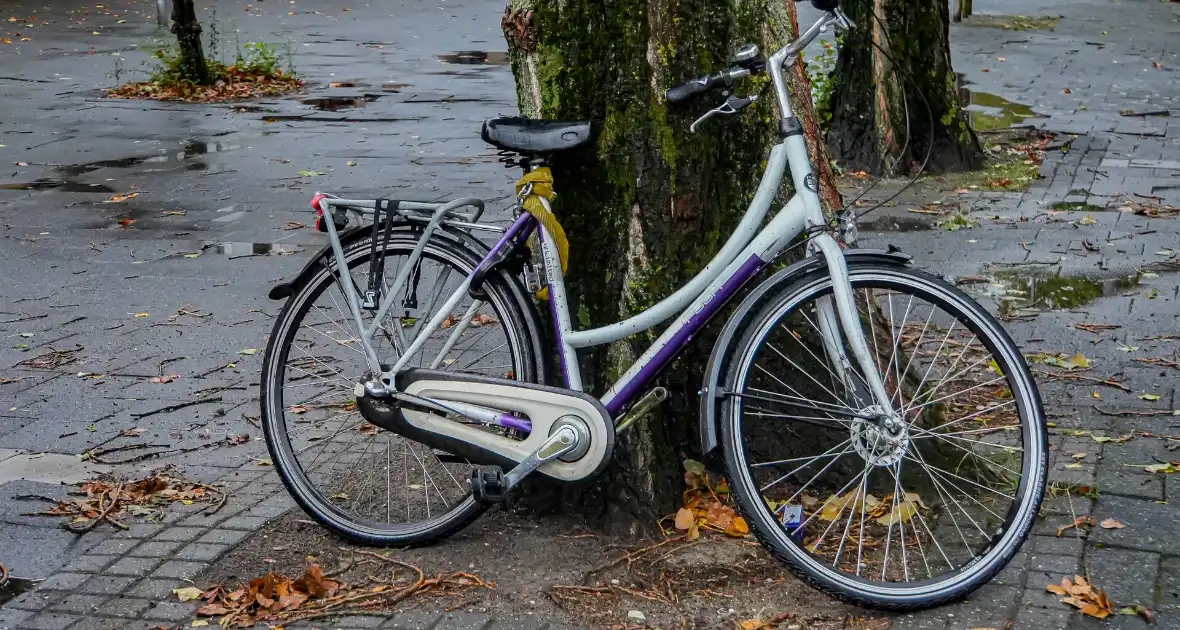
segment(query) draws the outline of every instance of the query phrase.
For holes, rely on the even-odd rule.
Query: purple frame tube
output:
[[[711,320],[741,289],[747,282],[758,274],[768,264],[756,255],[749,257],[734,274],[721,285],[716,294],[685,322],[675,334],[633,378],[622,386],[606,406],[607,410],[615,416],[622,412],[676,357]],[[528,238],[538,224],[530,214],[522,213],[493,247],[477,267],[476,272],[485,268],[502,248],[515,240]],[[531,431],[531,422],[503,413],[499,424],[524,431]],[[553,321],[555,339],[560,349],[563,335],[557,320],[555,306],[551,300],[550,305]],[[563,385],[569,387],[569,367],[559,351]]]

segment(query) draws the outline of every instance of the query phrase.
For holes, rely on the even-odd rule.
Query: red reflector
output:
[[[323,216],[323,212],[320,206],[320,202],[327,196],[323,194],[317,194],[310,202],[311,207],[316,210],[318,216]]]

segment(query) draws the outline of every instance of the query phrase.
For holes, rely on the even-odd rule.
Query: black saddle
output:
[[[546,153],[575,149],[588,143],[591,138],[590,132],[591,126],[588,121],[568,121],[540,120],[521,117],[504,117],[486,120],[483,125],[481,136],[484,141],[498,148],[523,154]]]

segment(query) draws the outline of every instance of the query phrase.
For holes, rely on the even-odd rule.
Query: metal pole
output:
[[[156,0],[157,10],[157,22],[159,26],[166,27],[170,25],[172,9],[172,0]]]

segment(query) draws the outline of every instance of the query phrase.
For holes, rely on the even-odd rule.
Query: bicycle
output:
[[[720,460],[737,506],[762,545],[808,583],[853,604],[893,610],[913,610],[960,599],[1001,571],[1027,538],[1045,490],[1047,431],[1039,394],[1021,353],[994,317],[954,286],[908,266],[909,257],[896,251],[842,250],[821,209],[800,124],[792,114],[783,66],[827,27],[853,28],[832,0],[812,0],[824,15],[807,32],[763,61],[755,45],[740,49],[731,68],[667,90],[667,100],[677,102],[767,71],[779,105],[781,142],[773,147],[754,199],[733,234],[699,275],[661,302],[621,322],[590,330],[573,329],[564,282],[564,236],[550,209],[549,158],[591,142],[590,123],[500,118],[485,122],[482,137],[526,166],[509,228],[480,223],[484,204],[474,198],[434,204],[386,199],[346,199],[318,192],[311,204],[330,243],[292,280],[271,290],[272,299],[286,299],[267,347],[260,393],[265,434],[275,467],[298,504],[324,526],[347,539],[368,545],[414,545],[437,541],[462,529],[534,472],[565,483],[591,479],[609,463],[616,436],[668,395],[649,384],[691,339],[801,235],[808,255],[747,290],[714,345],[701,391],[700,450]],[[584,393],[576,351],[628,337],[674,317],[672,323],[601,398]],[[547,386],[546,347],[534,295],[547,290],[562,386]],[[761,230],[788,166],[797,193]],[[692,130],[711,116],[737,113],[755,99],[732,97],[691,125]],[[476,231],[499,235],[491,248],[473,235]],[[540,241],[540,268],[534,265],[529,242]],[[361,225],[348,229],[350,211]]]

